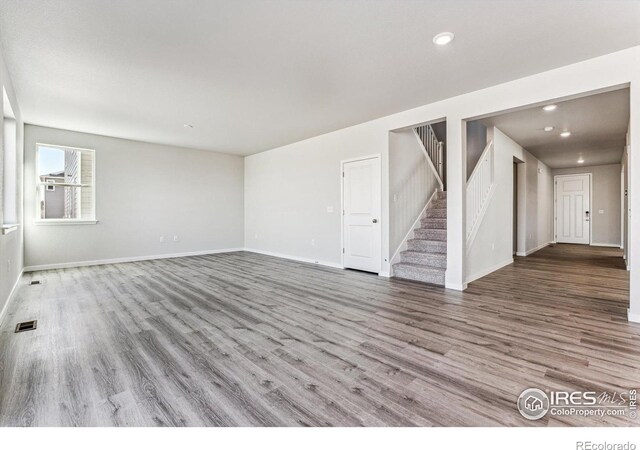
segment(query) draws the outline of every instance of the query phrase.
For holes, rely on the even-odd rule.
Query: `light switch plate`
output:
[[[602,209],[601,209],[597,212],[600,214],[604,214],[604,210]]]
[[[328,206],[327,209],[327,213],[333,213],[334,211],[334,207],[332,206]]]

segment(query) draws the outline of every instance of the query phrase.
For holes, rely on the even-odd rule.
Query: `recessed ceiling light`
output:
[[[559,135],[563,138],[566,138],[570,136],[571,136],[571,132],[569,131],[564,131]]]
[[[553,131],[554,129],[554,127],[552,126],[546,126],[545,128],[544,126],[544,131],[547,132]]]
[[[555,110],[556,108],[557,110],[557,105],[553,104],[549,105],[547,105],[542,108],[545,112],[550,112]]]
[[[454,38],[454,34],[450,32],[442,32],[433,37],[433,42],[437,45],[445,45],[450,43]]]
[[[584,159],[580,158],[580,159],[576,162],[580,164],[584,163]]]
[[[193,125],[189,124],[184,124],[183,127],[189,129],[193,129],[194,127]]]

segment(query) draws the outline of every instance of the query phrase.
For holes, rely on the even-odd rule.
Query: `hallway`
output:
[[[625,267],[622,250],[615,248],[565,244],[554,244],[526,257],[516,257],[513,264],[471,283],[465,293],[485,295],[489,293],[501,298],[517,300],[519,305],[528,305],[532,308],[540,308],[540,314],[547,314],[557,317],[564,316],[575,322],[587,317],[607,322],[626,322],[629,299],[629,274]],[[554,308],[547,312],[545,308]]]

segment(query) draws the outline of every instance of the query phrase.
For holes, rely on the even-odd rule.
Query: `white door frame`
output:
[[[589,241],[588,245],[591,246],[592,244],[593,220],[594,215],[592,206],[593,198],[593,192],[592,173],[584,172],[586,173],[578,173],[559,175],[554,175],[554,242],[557,242],[557,184],[558,178],[570,177],[583,175],[588,175],[589,183],[589,191],[590,195],[589,200],[589,211],[590,215],[589,220],[590,221],[589,228]]]
[[[348,163],[371,159],[378,159],[378,163],[380,170],[380,180],[382,181],[382,166],[381,153],[342,160],[340,162],[340,190],[341,206],[340,210],[341,224],[341,267],[345,269],[344,258],[344,244],[345,240],[344,235],[344,165]],[[380,226],[380,254],[382,259],[382,226]],[[380,212],[382,215],[382,182],[381,182],[380,188],[381,192],[380,199]],[[378,262],[378,274],[380,274],[382,270],[382,262],[380,258]]]
[[[625,235],[624,231],[625,229],[625,188],[624,190],[625,182],[625,169],[626,161],[623,159],[621,166],[621,184],[620,188],[621,196],[621,232],[620,249],[624,249]]]

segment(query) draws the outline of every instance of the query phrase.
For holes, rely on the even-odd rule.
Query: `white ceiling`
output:
[[[553,103],[558,106],[555,111],[547,112],[538,107],[491,117],[481,120],[486,126],[495,126],[551,168],[561,168],[619,163],[625,146],[630,114],[629,88]],[[565,130],[571,131],[571,136],[567,138],[560,137],[560,133]],[[554,130],[550,132],[543,131],[545,126],[553,126]],[[581,158],[585,161],[581,165],[576,162]]]
[[[25,122],[133,139],[247,155],[481,88],[640,44],[640,3],[635,0],[470,0],[466,1],[366,0],[143,0],[121,1],[89,0],[1,0],[0,5],[0,35]],[[451,45],[437,49],[430,41],[440,31],[453,31],[457,36]],[[196,126],[185,130],[184,123]]]

